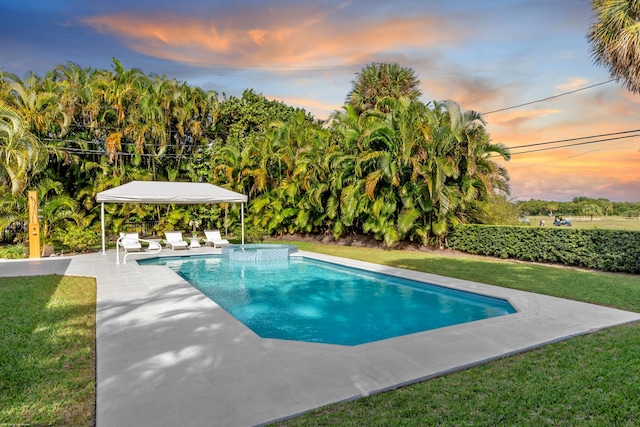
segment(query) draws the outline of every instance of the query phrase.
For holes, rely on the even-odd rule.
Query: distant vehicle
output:
[[[556,216],[553,223],[554,226],[572,226],[572,225],[569,219],[567,219],[561,216]]]

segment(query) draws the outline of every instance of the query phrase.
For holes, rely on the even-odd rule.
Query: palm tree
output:
[[[163,111],[156,98],[150,93],[145,91],[141,91],[140,99],[137,106],[131,110],[131,114],[128,115],[124,133],[129,139],[133,140],[136,154],[133,161],[136,165],[140,163],[140,155],[152,150],[145,149],[148,142],[150,143],[157,141],[159,147],[164,147],[167,133],[165,132]]]
[[[592,7],[595,17],[595,21],[588,31],[587,38],[591,46],[591,51],[594,62],[608,68],[612,78],[623,81],[626,88],[635,93],[640,93],[640,29],[637,24],[640,17],[640,3],[636,0],[593,0]]]
[[[506,160],[510,160],[510,151],[503,144],[491,142],[485,128],[485,123],[480,114],[472,110],[462,111],[459,105],[452,101],[446,101],[440,104],[446,111],[452,136],[456,139],[458,165],[461,175],[463,200],[467,202],[473,202],[477,200],[484,200],[494,195],[496,191],[507,194],[509,192],[507,171],[490,158],[499,156]]]
[[[329,186],[326,181],[327,173],[325,166],[324,159],[327,152],[328,133],[316,123],[310,123],[304,111],[298,111],[285,122],[274,123],[272,130],[268,135],[272,142],[271,146],[273,153],[266,167],[268,175],[273,178],[276,189],[276,194],[282,194],[285,206],[290,209],[291,217],[295,216],[285,227],[304,232],[315,232],[323,224],[323,220],[326,214],[324,206],[327,199]]]
[[[614,210],[615,207],[613,203],[607,199],[600,199],[601,203],[602,210],[606,216],[613,214]]]
[[[414,201],[425,196],[424,187],[419,185],[422,180],[424,153],[419,125],[426,110],[424,105],[405,96],[398,98],[386,97],[378,101],[378,108],[368,110],[359,114],[353,105],[346,105],[344,111],[333,116],[332,127],[338,144],[329,147],[327,158],[329,178],[327,205],[327,218],[332,222],[333,232],[336,237],[350,229],[356,232],[366,232],[390,245],[407,235],[412,236],[416,226],[416,221],[423,213]],[[338,206],[339,215],[336,219],[335,200],[339,201]]]
[[[52,135],[66,135],[70,121],[66,113],[57,92],[58,88],[53,82],[51,78],[42,79],[33,73],[29,73],[24,81],[14,74],[6,73],[7,82],[9,90],[7,103],[12,106],[23,116],[25,121],[31,126],[31,131],[40,137],[48,137]]]
[[[596,215],[601,215],[603,211],[601,206],[595,203],[590,203],[583,205],[581,209],[583,214],[587,216],[590,216],[590,220],[593,221],[593,216]]]
[[[347,98],[347,103],[355,107],[359,113],[374,108],[381,99],[388,97],[394,99],[398,99],[402,97],[407,97],[411,100],[417,100],[422,94],[419,88],[419,82],[414,70],[408,67],[403,67],[396,63],[376,63],[374,62],[364,67],[361,72],[357,74],[356,80],[352,82],[353,87]]]
[[[96,88],[103,102],[103,110],[100,115],[100,126],[106,130],[105,145],[106,150],[109,154],[109,161],[117,167],[121,156],[117,153],[122,151],[122,144],[125,137],[125,130],[127,114],[137,103],[139,99],[139,91],[144,74],[140,70],[135,68],[127,70],[121,63],[114,58],[113,63],[114,72],[100,71],[97,76]],[[120,173],[124,172],[121,164]]]
[[[0,181],[0,230],[4,230],[8,227],[14,226],[13,230],[18,231],[22,226],[28,222],[28,207],[27,194],[23,192],[22,194],[14,195],[9,191],[5,191],[6,187],[3,182]]]
[[[59,95],[61,103],[72,123],[79,127],[80,129],[89,128],[94,125],[99,111],[98,102],[95,85],[97,72],[90,67],[84,68],[72,62],[65,63],[67,64],[57,66],[54,70],[53,77],[59,86]]]
[[[44,168],[48,160],[48,154],[46,148],[29,130],[29,126],[17,111],[0,101],[0,177],[6,175],[10,181],[11,193],[16,196],[25,189],[32,175]]]
[[[77,225],[81,225],[83,217],[79,214],[77,202],[68,195],[64,193],[64,189],[61,183],[48,178],[39,181],[37,188],[41,208],[39,213],[41,217],[41,238],[45,244],[51,243],[51,234],[56,227],[62,226],[67,222],[72,221]]]

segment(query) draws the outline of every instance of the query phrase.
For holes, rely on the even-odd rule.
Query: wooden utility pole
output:
[[[40,232],[38,214],[38,200],[37,191],[29,191],[28,194],[29,218],[29,225],[28,229],[29,237],[29,258],[40,258]]]

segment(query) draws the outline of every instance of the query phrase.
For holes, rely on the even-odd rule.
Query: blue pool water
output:
[[[258,263],[250,262],[235,263],[218,256],[197,257],[177,257],[140,260],[140,264],[158,264],[168,266],[261,337],[345,345],[355,345],[477,320],[514,313],[514,309],[507,301],[408,280],[300,257],[293,257],[289,260]]]

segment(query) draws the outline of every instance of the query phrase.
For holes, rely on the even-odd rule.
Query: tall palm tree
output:
[[[114,72],[103,71],[99,72],[97,77],[97,89],[102,100],[104,109],[99,116],[101,128],[105,129],[105,147],[109,155],[109,161],[117,167],[120,162],[121,156],[117,153],[122,151],[122,146],[125,130],[127,114],[130,108],[136,106],[139,99],[139,90],[144,76],[140,70],[136,68],[127,70],[121,63],[114,58],[113,63]],[[120,163],[120,173],[124,169]]]
[[[505,160],[509,160],[511,156],[507,147],[502,144],[491,142],[485,128],[485,123],[480,114],[472,110],[462,111],[458,104],[449,100],[438,104],[446,113],[451,134],[455,139],[457,146],[456,156],[462,180],[463,199],[468,202],[493,196],[496,191],[508,194],[508,175],[505,169],[501,167],[490,158],[501,157]]]
[[[141,155],[153,151],[145,147],[148,145],[156,145],[152,143],[156,140],[161,148],[164,144],[166,133],[163,125],[164,119],[161,106],[156,101],[155,97],[145,93],[141,96],[137,107],[131,110],[131,114],[128,115],[124,133],[128,138],[134,142],[134,151],[136,155],[133,158],[133,163],[139,166],[141,159]],[[150,169],[150,163],[146,164]]]
[[[65,64],[57,66],[54,70],[53,77],[59,86],[59,91],[60,101],[72,123],[81,129],[90,127],[95,122],[99,110],[95,88],[95,79],[96,71],[90,67],[84,68],[72,62],[69,62]]]
[[[640,30],[638,23],[640,16],[640,0],[592,0],[592,7],[596,20],[587,33],[587,38],[591,46],[591,51],[594,62],[608,68],[612,78],[623,81],[626,88],[635,93],[640,93]]]
[[[357,74],[357,78],[352,82],[353,87],[347,98],[347,103],[351,105],[361,112],[374,108],[381,99],[388,97],[394,99],[398,99],[402,97],[407,97],[411,100],[417,100],[422,94],[419,88],[419,81],[414,70],[408,67],[403,67],[396,63],[376,63],[374,62],[364,67],[361,72]]]

